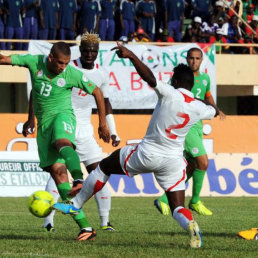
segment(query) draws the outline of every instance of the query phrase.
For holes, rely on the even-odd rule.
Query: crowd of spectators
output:
[[[10,39],[73,40],[86,31],[99,33],[101,39],[108,41],[122,39],[125,41],[141,41],[146,42],[150,41],[167,42],[189,42],[212,43],[216,42],[225,43],[258,43],[258,15],[257,0],[0,0],[0,39]],[[28,48],[28,44],[22,43],[13,44],[4,42],[0,42],[0,47],[2,50],[14,48],[20,50]],[[230,48],[223,47],[223,51],[230,51]]]

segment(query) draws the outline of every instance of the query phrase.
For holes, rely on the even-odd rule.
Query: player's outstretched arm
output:
[[[138,73],[141,77],[142,79],[148,83],[150,87],[154,88],[157,84],[156,79],[154,75],[150,69],[142,62],[139,59],[134,53],[122,45],[118,42],[117,43],[117,47],[116,47],[110,50],[116,50],[117,55],[121,58],[129,58],[133,64]]]
[[[22,133],[24,137],[27,137],[27,135],[33,133],[35,128],[35,116],[33,107],[33,103],[32,92],[30,92],[29,106],[28,119],[24,124],[23,126],[23,130]]]
[[[101,91],[98,87],[96,87],[93,92],[92,95],[94,96],[98,110],[99,120],[99,126],[98,131],[100,139],[103,139],[103,141],[109,143],[110,139],[110,136],[108,128],[106,121],[106,117],[104,100],[103,95]]]
[[[5,56],[1,54],[0,55],[0,65],[11,65],[12,64],[11,61],[11,56]]]
[[[213,98],[212,95],[208,95],[210,96],[205,97],[205,100],[212,105],[217,108],[218,112],[218,115],[221,120],[224,120],[226,117],[226,115],[217,107]]]

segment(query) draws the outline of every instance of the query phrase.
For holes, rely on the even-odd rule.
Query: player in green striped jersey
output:
[[[40,160],[40,167],[49,172],[55,181],[60,195],[63,200],[67,200],[71,188],[68,180],[67,167],[71,173],[73,178],[78,181],[82,180],[82,172],[80,166],[80,161],[78,156],[74,149],[76,145],[75,138],[76,121],[71,102],[71,92],[73,87],[77,87],[94,96],[96,101],[99,112],[99,135],[104,141],[109,142],[110,137],[105,117],[105,109],[103,96],[99,88],[92,82],[87,79],[83,72],[69,65],[71,54],[69,45],[63,42],[59,42],[54,44],[48,56],[38,55],[18,55],[4,56],[0,54],[0,65],[15,65],[28,68],[31,76],[32,84],[33,108],[38,121],[37,134],[38,149]],[[83,240],[95,238],[96,234],[86,219],[83,212],[73,217],[81,230],[78,236],[77,240]]]
[[[202,215],[212,215],[212,211],[207,208],[203,204],[200,199],[200,193],[202,188],[204,177],[208,167],[209,162],[207,154],[203,144],[203,126],[202,121],[198,121],[190,130],[186,137],[185,142],[185,147],[186,157],[188,162],[187,173],[187,181],[193,176],[193,182],[192,197],[189,204],[189,208],[193,210]],[[203,59],[203,55],[202,51],[198,48],[191,48],[187,53],[187,62],[194,74],[194,86],[191,91],[194,93],[195,98],[200,98],[198,99],[204,100],[213,105],[216,106],[210,90],[210,79],[208,74],[200,72],[200,67]],[[169,215],[169,208],[167,199],[166,194],[164,194],[153,202],[154,204],[163,215]],[[219,109],[219,116],[221,120],[225,119],[225,114]]]

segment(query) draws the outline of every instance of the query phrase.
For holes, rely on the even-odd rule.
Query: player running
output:
[[[95,169],[102,159],[102,151],[95,139],[91,120],[92,108],[94,104],[94,98],[79,88],[73,88],[72,93],[72,104],[76,119],[77,124],[76,131],[76,151],[80,158],[80,161],[84,163],[88,173]],[[114,147],[118,146],[120,142],[117,132],[108,93],[109,87],[109,77],[105,70],[100,68],[95,62],[98,54],[100,38],[97,34],[86,33],[82,35],[80,49],[81,57],[71,62],[72,65],[83,71],[88,78],[99,86],[104,96],[106,115],[106,120],[110,131],[112,143]],[[111,206],[111,194],[107,185],[95,195],[100,218],[100,225],[101,229],[109,231],[115,231],[115,228],[109,223],[109,213]],[[29,120],[24,124],[23,133],[25,136],[31,131],[33,131],[34,123],[33,111],[31,108],[30,111]],[[51,177],[50,177],[45,190],[49,192],[54,196],[56,202],[58,200],[59,196],[55,183]],[[54,210],[50,215],[44,219],[44,226],[45,231],[55,231],[54,226]]]
[[[203,144],[203,127],[202,120],[199,120],[190,130],[185,139],[185,146],[186,158],[188,162],[187,173],[187,182],[192,176],[193,178],[192,197],[189,204],[189,208],[193,210],[202,215],[212,215],[212,211],[207,208],[200,199],[200,194],[203,184],[204,177],[206,172],[208,168],[209,163],[205,148]],[[188,65],[194,73],[194,86],[191,91],[194,95],[194,97],[206,101],[214,106],[216,106],[210,90],[210,79],[208,74],[200,72],[200,67],[203,59],[203,55],[202,51],[198,48],[191,48],[187,53],[187,61]],[[164,215],[169,215],[169,210],[168,201],[165,193],[163,195],[154,201],[154,204],[160,212]],[[219,109],[219,115],[220,119],[224,120],[225,116],[223,112]]]
[[[155,91],[159,99],[154,111],[146,134],[142,142],[135,146],[126,146],[114,152],[108,157],[102,160],[99,165],[88,177],[85,181],[81,190],[78,195],[71,200],[71,204],[58,203],[54,204],[54,208],[66,214],[77,214],[81,209],[84,203],[88,200],[105,185],[111,174],[124,174],[131,176],[142,173],[147,173],[152,170],[157,181],[166,193],[174,219],[179,223],[181,227],[190,232],[190,247],[195,248],[202,247],[202,237],[197,222],[193,220],[190,210],[184,208],[185,191],[186,163],[183,156],[184,144],[185,137],[189,130],[195,123],[201,119],[211,119],[219,112],[211,105],[206,105],[200,101],[193,98],[193,94],[190,91],[194,83],[194,77],[192,71],[188,66],[181,64],[175,67],[172,85],[164,84],[156,79],[150,69],[140,61],[134,53],[117,42],[117,53],[119,57],[130,59],[139,74]]]
[[[40,55],[16,55],[6,56],[0,55],[0,65],[15,65],[28,68],[31,74],[32,86],[33,107],[38,121],[37,136],[38,151],[40,160],[40,167],[44,170],[49,172],[55,181],[57,188],[62,200],[67,200],[71,188],[68,180],[67,167],[71,173],[72,177],[76,180],[82,180],[82,172],[80,166],[80,161],[78,156],[74,149],[75,145],[75,138],[76,122],[71,101],[71,93],[73,87],[77,87],[94,96],[99,110],[99,136],[109,143],[110,138],[105,117],[105,107],[102,93],[98,87],[86,77],[84,73],[69,65],[71,54],[69,45],[63,42],[58,42],[53,45],[48,56]],[[81,210],[77,215],[73,216],[74,219],[79,226],[81,230],[78,236],[77,240],[94,239],[96,234],[86,219],[84,214]]]

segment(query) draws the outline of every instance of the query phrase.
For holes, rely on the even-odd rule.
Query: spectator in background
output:
[[[58,27],[58,16],[59,6],[57,0],[41,0],[40,7],[40,23],[39,38],[43,40],[47,40],[47,39],[51,40],[55,40]]]
[[[135,5],[133,1],[131,0],[121,0],[119,8],[120,22],[122,33],[121,31],[121,36],[129,37],[128,36],[128,35],[135,32]]]
[[[24,17],[23,38],[26,39],[37,39],[38,37],[38,18],[39,4],[39,0],[24,0]],[[26,50],[28,49],[28,43],[24,43],[23,45],[23,49]]]
[[[225,23],[222,27],[223,34],[226,38],[228,43],[242,43],[242,41],[240,41],[242,35],[241,32],[240,28],[238,25],[238,17],[234,15],[230,18],[230,19],[228,23]]]
[[[231,6],[233,9],[239,16],[240,17],[242,18],[243,12],[243,5],[241,0],[234,0],[232,6]],[[231,17],[236,14],[230,9],[229,8],[228,15],[230,17]]]
[[[146,33],[147,33],[152,41],[154,40],[155,34],[155,22],[156,6],[154,1],[148,0],[141,0],[137,3],[136,7],[136,11],[137,15],[139,18],[141,26],[145,32]]]
[[[145,32],[144,32],[143,28],[139,27],[137,31],[134,33],[133,37],[132,42],[149,42],[151,41],[149,35]]]
[[[120,7],[120,19],[122,31],[122,34],[120,35],[128,37],[130,32],[130,34],[135,32],[135,20],[137,19],[135,15],[135,5],[133,1],[131,0],[121,0]]]
[[[103,40],[107,40],[111,41],[114,40],[115,26],[114,18],[116,7],[116,0],[100,0],[101,11],[100,15],[99,30],[99,35],[102,41]]]
[[[60,39],[63,40],[73,40],[75,37],[76,22],[77,12],[77,5],[76,0],[59,0],[59,19]]]
[[[182,34],[184,19],[184,12],[185,8],[184,4],[184,0],[164,0],[164,6],[165,24],[165,28],[167,28],[168,29],[169,37],[173,37],[173,39],[177,42],[181,42],[182,38]]]
[[[100,8],[101,10],[100,3],[96,0],[83,0],[81,6],[79,14],[79,28],[80,34],[83,34],[87,32],[90,33],[96,33],[98,30],[99,22]]]
[[[243,18],[247,23],[251,23],[253,16],[254,16],[252,7],[251,6],[247,6],[246,11],[247,12],[243,13]]]
[[[225,11],[224,10],[224,3],[221,1],[217,1],[216,0],[215,5],[214,11],[212,16],[214,17],[214,22],[218,24],[219,22],[219,20],[223,19],[224,22],[228,21],[227,20],[227,15]]]
[[[209,20],[207,22],[203,22],[201,26],[202,34],[202,35],[206,42],[209,42],[210,40],[210,36],[215,36],[215,34],[217,30],[219,27],[219,25],[218,24],[214,22],[214,17],[212,16],[210,16]]]
[[[199,17],[194,17],[194,19],[191,25],[189,25],[184,36],[183,41],[186,42],[203,42],[203,34],[201,28],[202,23],[202,19]]]
[[[4,34],[4,30],[3,15],[3,8],[4,8],[3,4],[3,0],[0,0],[0,39],[4,39],[5,38]],[[5,50],[5,43],[3,42],[1,42],[0,45],[1,50]]]
[[[23,2],[23,0],[5,0],[4,2],[4,6],[6,14],[7,19],[6,26],[6,38],[9,39],[14,39],[12,38],[19,39],[23,39],[23,27],[21,15],[22,15],[22,11],[24,7]],[[16,49],[18,50],[22,50],[22,43],[17,43],[16,45]],[[9,41],[6,45],[6,49],[9,50],[11,49],[11,44]]]
[[[258,15],[254,15],[252,18],[252,20],[249,25],[250,25],[250,26],[256,33],[255,35],[250,28],[246,26],[245,27],[245,32],[249,37],[253,43],[258,43]]]
[[[195,16],[201,17],[203,21],[207,21],[209,17],[210,13],[209,13],[211,6],[211,0],[191,0],[191,4],[193,9],[193,17],[197,17]]]
[[[212,35],[209,40],[209,43],[213,43],[211,44],[218,43],[227,43],[227,41],[223,34],[223,33],[222,29],[218,28],[216,31],[214,36]],[[224,49],[223,47],[219,46],[216,45],[216,53],[220,53],[221,52],[221,48]]]

